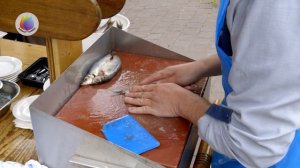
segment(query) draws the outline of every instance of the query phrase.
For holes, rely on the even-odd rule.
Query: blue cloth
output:
[[[122,117],[115,120],[109,122],[104,125],[102,130],[104,134],[107,139],[108,140],[113,143],[136,154],[140,154],[160,146],[160,143],[141,125],[130,115],[127,115]]]
[[[231,116],[233,112],[232,110],[224,106],[220,106],[215,104],[212,104],[206,112],[206,114],[211,116],[216,119],[224,122],[229,123],[231,122]]]
[[[226,14],[228,6],[230,1],[228,0],[222,0],[219,9],[216,28],[216,47],[218,55],[221,61],[222,71],[222,84],[224,89],[225,97],[222,103],[223,105],[227,105],[226,100],[227,95],[233,91],[228,81],[229,74],[232,64],[232,59],[230,54],[232,53],[231,48],[232,47],[228,47],[228,42],[230,42],[230,35],[228,30],[227,32],[226,18]],[[295,132],[295,137],[289,148],[288,152],[284,158],[276,164],[270,167],[273,168],[299,168],[300,162],[300,130]],[[226,156],[216,152],[214,152],[212,158],[212,168],[245,168],[237,160],[228,158]]]

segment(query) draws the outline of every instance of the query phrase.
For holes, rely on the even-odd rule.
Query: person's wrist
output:
[[[203,77],[203,68],[204,66],[202,61],[193,61],[195,62],[191,62],[186,65],[184,69],[184,78],[182,79],[186,79],[182,83],[181,85],[188,85],[192,84],[196,82]],[[187,76],[187,75],[193,75],[188,77]]]
[[[194,108],[195,108],[194,111],[195,111],[194,114],[195,114],[193,118],[193,124],[198,125],[198,120],[205,114],[209,107],[210,107],[211,103],[210,103],[206,100],[204,98],[200,98],[200,100]]]
[[[197,73],[196,73],[198,78],[202,78],[204,77],[220,75],[221,73],[221,63],[219,57],[215,54],[213,55],[212,55],[203,59],[195,61],[195,66],[197,69]]]
[[[177,115],[188,120],[193,123],[193,124],[198,125],[198,120],[203,116],[210,106],[212,104],[208,102],[208,101],[203,98],[199,97],[198,100],[195,100],[189,108],[188,107],[186,111],[180,111]]]

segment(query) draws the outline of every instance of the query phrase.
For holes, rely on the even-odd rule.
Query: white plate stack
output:
[[[0,38],[2,38],[6,35],[8,34],[5,32],[0,31]]]
[[[15,82],[17,82],[18,78],[18,76],[22,71],[22,61],[17,58],[9,56],[0,56],[0,80],[5,80]]]
[[[40,96],[38,95],[34,95],[29,97],[24,98],[19,101],[13,106],[12,113],[16,119],[13,121],[15,125],[15,127],[26,129],[32,129],[32,126],[30,113],[29,106]]]

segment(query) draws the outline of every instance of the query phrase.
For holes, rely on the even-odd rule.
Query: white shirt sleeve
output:
[[[231,36],[231,40],[233,52],[233,63],[229,78],[229,83],[234,91],[228,95],[227,100],[228,107],[234,110],[232,116],[231,123],[227,124],[216,120],[205,114],[198,122],[200,137],[209,143],[213,149],[231,158],[234,158],[247,167],[268,167],[274,165],[284,157],[288,150],[289,146],[293,140],[296,130],[300,128],[300,16],[300,0],[294,0],[275,1],[267,0],[253,0],[249,1],[239,0],[231,0],[227,15],[227,23]]]

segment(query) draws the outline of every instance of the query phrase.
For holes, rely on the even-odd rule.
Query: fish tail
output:
[[[115,51],[111,51],[111,56],[110,60],[113,60],[114,54],[115,56],[117,52]]]

